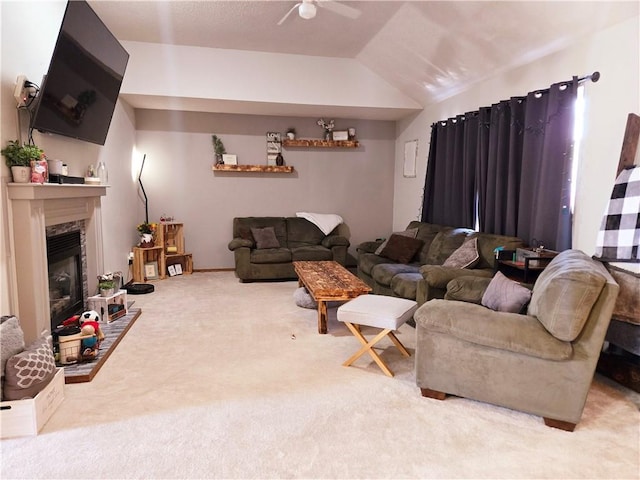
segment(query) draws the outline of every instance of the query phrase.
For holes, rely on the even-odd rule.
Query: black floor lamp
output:
[[[148,199],[142,182],[141,179],[142,172],[143,170],[146,157],[146,154],[144,154],[139,173],[138,177],[138,181],[140,185],[144,197],[145,205],[145,223],[149,224],[148,207]]]

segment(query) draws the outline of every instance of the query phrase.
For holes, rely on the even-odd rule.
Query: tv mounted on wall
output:
[[[129,57],[127,52],[86,2],[74,0],[68,2],[49,68],[39,93],[30,127],[39,131],[58,134],[98,144],[104,145],[115,107]]]

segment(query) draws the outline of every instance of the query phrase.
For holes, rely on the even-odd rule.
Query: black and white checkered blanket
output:
[[[616,180],[606,213],[603,218],[597,241],[595,256],[610,261],[617,260],[640,261],[640,165],[622,171]]]

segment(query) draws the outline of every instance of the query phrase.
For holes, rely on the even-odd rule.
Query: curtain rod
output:
[[[588,81],[597,82],[600,78],[600,72],[594,71],[592,74],[583,76],[578,78],[579,77],[574,76],[572,80],[576,78],[578,83],[582,83]],[[551,89],[546,88],[545,89],[533,90],[533,92],[540,93],[547,92]],[[478,110],[474,111],[467,112],[463,115],[477,114]],[[439,120],[441,121],[435,122],[431,125],[432,128],[440,122],[447,122],[444,120]],[[453,120],[457,117],[452,117],[447,120]],[[557,82],[560,83],[567,83],[565,82]]]

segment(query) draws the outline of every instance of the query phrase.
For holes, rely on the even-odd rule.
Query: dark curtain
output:
[[[473,228],[475,215],[475,191],[474,193],[477,141],[478,121],[477,112],[469,115],[460,115],[455,118],[433,124],[432,128],[422,212],[422,221],[435,224],[450,225]]]
[[[518,97],[433,125],[424,196],[422,221],[454,226],[474,227],[477,212],[479,231],[520,237],[531,245],[543,245],[547,248],[558,250],[571,249],[570,175],[571,171],[574,106],[578,84],[576,80],[553,85],[546,91],[529,93],[526,97]]]

